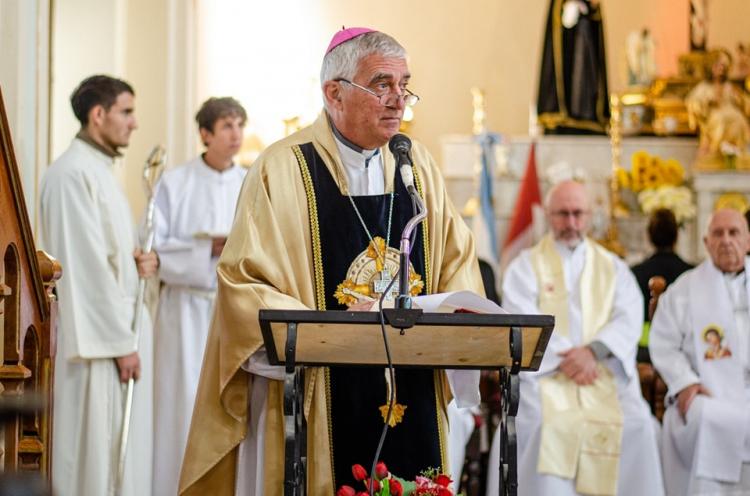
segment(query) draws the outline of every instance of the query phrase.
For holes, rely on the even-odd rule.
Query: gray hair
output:
[[[404,48],[392,37],[384,33],[375,31],[361,35],[339,45],[325,55],[322,64],[320,76],[321,87],[325,82],[341,78],[351,81],[355,75],[361,60],[370,55],[375,54],[391,58],[407,58],[407,54]]]

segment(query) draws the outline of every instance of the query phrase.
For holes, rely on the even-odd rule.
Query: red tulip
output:
[[[446,487],[439,486],[437,495],[440,496],[454,496],[452,491]]]
[[[368,474],[364,467],[362,465],[356,464],[352,466],[352,473],[355,480],[360,481],[364,480],[367,478]]]
[[[336,494],[336,496],[355,496],[356,492],[355,489],[350,486],[346,485],[342,485],[339,489]]]
[[[452,481],[449,476],[448,476],[444,474],[439,474],[434,480],[435,483],[442,487],[449,487],[449,486]]]
[[[373,492],[377,492],[381,489],[381,485],[379,481],[377,480],[373,480],[372,483],[374,488]],[[365,482],[365,486],[369,492],[371,479],[366,479]]]
[[[381,461],[376,464],[375,471],[375,475],[378,480],[380,480],[385,479],[388,475],[389,473],[387,467],[384,462]]]
[[[363,491],[356,493],[356,496],[369,496],[369,493]]]
[[[390,494],[393,496],[402,496],[403,492],[403,488],[401,484],[398,480],[394,479],[390,479],[389,482],[389,486]]]

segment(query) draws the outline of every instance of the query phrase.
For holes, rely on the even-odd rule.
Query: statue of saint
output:
[[[628,71],[628,83],[631,85],[648,86],[655,79],[657,72],[655,57],[655,44],[648,28],[644,28],[640,31],[633,31],[628,35],[626,45],[626,51]]]
[[[721,51],[712,65],[709,78],[701,82],[693,88],[686,98],[686,103],[691,128],[698,128],[700,135],[699,157],[712,156],[741,156],[746,154],[747,145],[750,141],[750,125],[747,120],[750,115],[750,98],[738,87],[728,80],[731,59],[728,53]]]
[[[546,134],[604,134],[608,126],[610,113],[607,84],[602,15],[599,0],[550,0],[541,66],[537,110],[538,118]]]

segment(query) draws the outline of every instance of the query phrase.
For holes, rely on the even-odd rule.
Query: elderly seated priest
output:
[[[746,253],[750,247],[750,236],[745,218],[737,210],[721,209],[712,215],[703,239],[709,258],[696,268],[683,274],[661,297],[652,323],[649,347],[653,363],[668,385],[668,404],[663,421],[662,455],[666,486],[668,495],[721,495],[750,494],[750,352],[750,318]]]
[[[508,312],[523,314],[550,314],[555,316],[555,327],[539,371],[520,374],[521,394],[516,424],[518,439],[518,490],[522,495],[663,495],[663,485],[658,453],[655,421],[642,397],[635,362],[636,347],[643,321],[642,296],[630,269],[616,256],[585,235],[591,216],[590,203],[584,184],[566,180],[553,187],[546,197],[545,210],[551,232],[532,248],[524,251],[509,265],[503,281],[503,303]],[[495,434],[489,469],[488,495],[498,494],[498,451],[499,437]]]
[[[386,145],[399,129],[405,106],[419,99],[408,88],[411,77],[404,48],[391,36],[365,28],[348,28],[335,35],[322,62],[321,79],[325,109],[314,124],[268,147],[248,173],[239,198],[234,224],[218,264],[218,292],[181,477],[182,495],[281,495],[284,489],[283,367],[269,365],[258,322],[258,309],[365,310],[384,291],[383,284],[397,276],[399,236],[413,212],[411,198]],[[371,465],[384,424],[383,407],[390,391],[395,391],[398,412],[379,456],[395,474],[410,480],[431,466],[448,471],[446,408],[454,393],[461,407],[479,403],[479,374],[475,371],[456,371],[450,384],[442,370],[396,369],[395,382],[387,381],[383,368],[307,368],[304,410],[307,422],[307,493],[313,496],[331,496],[343,485],[365,489],[353,477],[352,464]],[[469,289],[484,294],[471,234],[449,199],[437,166],[423,145],[415,142],[411,150],[415,186],[427,204],[428,216],[416,232],[409,277],[412,294]]]

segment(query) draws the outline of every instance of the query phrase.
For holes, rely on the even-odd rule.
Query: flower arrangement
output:
[[[664,208],[671,210],[680,224],[695,217],[696,211],[691,191],[685,184],[685,170],[678,160],[672,159],[665,160],[642,150],[633,154],[630,172],[620,167],[616,171],[616,177],[620,188],[630,190],[637,195],[638,204],[643,213],[649,215],[657,209]]]
[[[341,486],[336,493],[336,496],[368,496],[372,483],[374,496],[451,496],[455,495],[449,487],[452,481],[448,475],[441,473],[436,469],[431,468],[424,471],[412,481],[407,481],[391,474],[383,461],[376,463],[374,482],[370,479],[366,470],[362,465],[356,464],[352,466],[352,472],[354,479],[363,483],[365,490],[359,491],[348,485]]]

